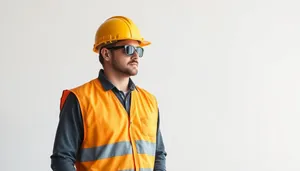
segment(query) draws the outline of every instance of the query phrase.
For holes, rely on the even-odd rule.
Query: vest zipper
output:
[[[130,117],[128,117],[129,119],[129,132],[128,130],[129,134],[130,141],[132,148],[132,153],[134,166],[134,170],[136,171],[136,165],[135,152],[134,148],[136,147],[135,143],[133,143],[133,140],[131,134],[131,129],[132,121],[130,121]]]

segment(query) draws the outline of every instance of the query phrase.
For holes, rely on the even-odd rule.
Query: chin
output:
[[[127,68],[127,69],[121,71],[122,73],[128,76],[134,76],[138,74],[138,70],[136,69],[131,69]]]
[[[135,76],[139,73],[137,72],[133,72],[135,73],[131,73],[130,76]]]
[[[129,72],[130,77],[131,76],[134,76],[138,74],[138,70],[133,70]]]

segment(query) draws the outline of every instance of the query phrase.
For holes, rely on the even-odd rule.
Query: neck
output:
[[[128,91],[129,76],[126,75],[120,72],[117,72],[113,70],[106,69],[103,71],[105,71],[104,73],[108,80],[117,88],[121,91],[126,92]]]

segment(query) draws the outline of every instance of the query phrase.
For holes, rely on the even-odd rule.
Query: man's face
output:
[[[137,75],[138,71],[139,56],[137,52],[136,51],[133,53],[134,54],[129,56],[125,53],[125,49],[123,48],[119,48],[121,49],[117,49],[111,50],[112,53],[111,62],[110,62],[112,69],[121,73],[127,76],[132,76]],[[130,40],[125,40],[117,43],[116,46],[133,45],[131,46],[138,47],[139,45],[138,41]]]

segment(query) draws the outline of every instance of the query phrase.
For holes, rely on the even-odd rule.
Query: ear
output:
[[[102,48],[100,52],[102,56],[104,59],[104,60],[109,61],[111,57],[111,52],[106,48]]]

